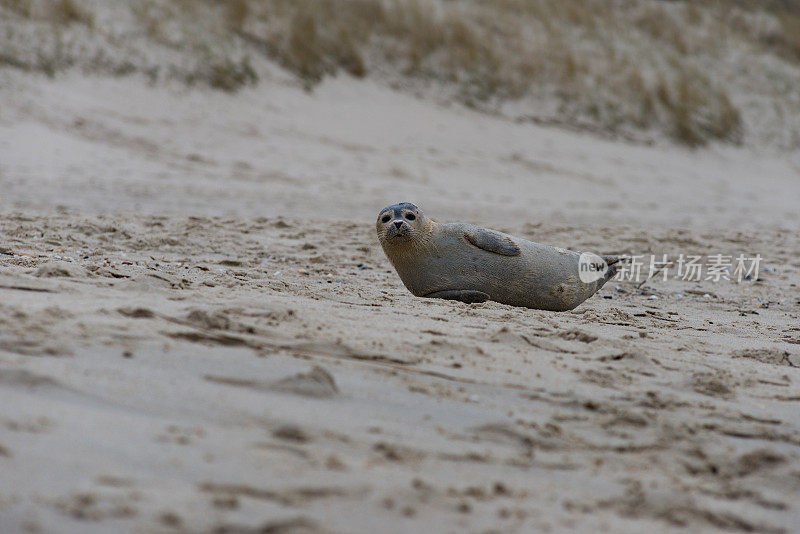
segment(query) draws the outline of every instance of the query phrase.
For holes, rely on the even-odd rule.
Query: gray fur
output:
[[[428,218],[413,204],[405,203],[391,206],[382,211],[377,223],[378,235],[385,252],[407,288],[416,296],[453,299],[468,302],[480,302],[486,299],[515,306],[556,311],[571,310],[595,293],[615,274],[618,257],[606,256],[605,260],[611,265],[605,276],[599,280],[588,284],[580,281],[578,270],[579,253],[536,243],[520,238],[462,223],[439,224]],[[393,217],[386,224],[380,220],[389,208]],[[414,213],[414,221],[407,220],[407,213]],[[393,224],[397,221],[403,222],[400,228]]]

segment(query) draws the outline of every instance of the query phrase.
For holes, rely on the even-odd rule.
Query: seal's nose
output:
[[[395,221],[394,224],[397,229],[402,228],[400,227],[404,224],[403,223],[402,221]]]

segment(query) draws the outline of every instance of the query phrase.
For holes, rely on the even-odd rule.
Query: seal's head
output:
[[[418,244],[427,235],[430,222],[416,205],[405,202],[388,206],[379,213],[376,225],[378,237],[384,248],[393,248]]]

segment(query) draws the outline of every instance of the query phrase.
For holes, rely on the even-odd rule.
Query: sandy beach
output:
[[[713,145],[697,151],[662,143],[649,146],[523,123],[417,98],[344,75],[325,82],[311,94],[277,78],[233,96],[204,89],[152,88],[142,80],[63,76],[57,81],[5,71],[0,120],[0,527],[3,533],[206,532],[210,533],[537,532],[798,532],[800,526],[800,160],[795,153]],[[563,313],[415,298],[405,289],[376,241],[374,223],[380,208],[397,201],[413,201],[435,220],[468,222],[569,249],[635,255],[762,256],[758,274],[743,280],[683,280],[674,275],[611,282],[577,309]]]

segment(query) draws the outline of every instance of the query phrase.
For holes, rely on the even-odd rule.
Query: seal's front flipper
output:
[[[489,299],[489,295],[483,292],[475,290],[447,290],[443,291],[437,291],[424,295],[424,297],[431,298],[438,298],[452,300],[457,300],[468,304],[484,302]]]
[[[486,251],[502,255],[511,256],[515,256],[520,254],[520,249],[513,240],[509,236],[496,231],[475,227],[468,227],[464,235],[467,241],[473,245]]]

